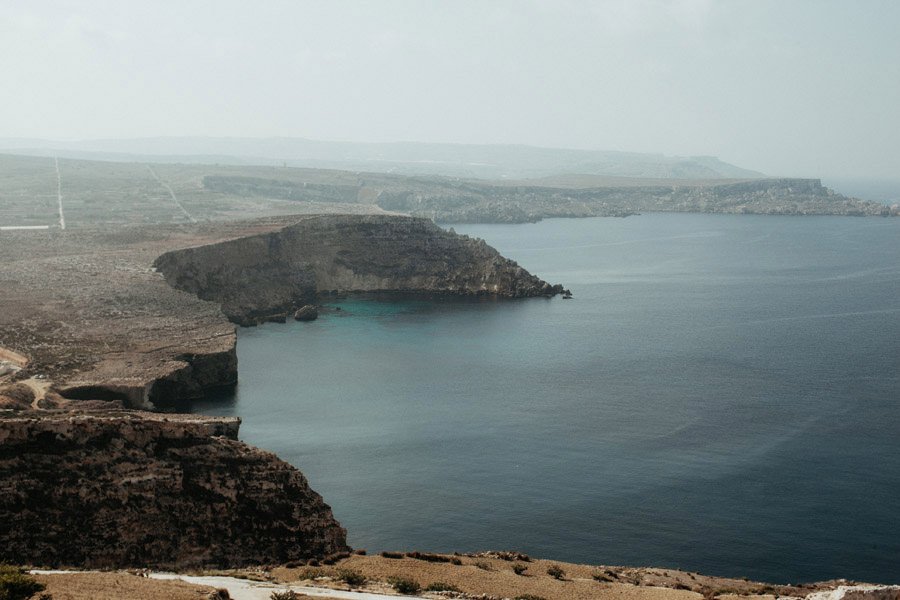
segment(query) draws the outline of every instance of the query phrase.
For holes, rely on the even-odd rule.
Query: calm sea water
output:
[[[243,416],[242,439],[277,453],[301,469],[332,506],[355,548],[441,550],[515,549],[556,560],[670,567],[783,582],[841,577],[900,583],[900,219],[654,214],[622,219],[548,220],[535,225],[457,225],[457,231],[481,237],[537,275],[572,289],[574,300],[469,301],[345,299],[314,323],[271,324],[239,332],[240,385],[234,395],[196,404],[195,411]]]

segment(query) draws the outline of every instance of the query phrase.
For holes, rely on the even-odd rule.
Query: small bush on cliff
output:
[[[270,600],[299,600],[299,596],[295,592],[291,590],[288,590],[280,592],[276,591],[271,593]]]
[[[412,579],[403,577],[388,577],[388,583],[398,592],[402,594],[413,594],[417,593],[422,589],[419,583]]]
[[[23,569],[7,565],[0,565],[0,600],[26,600],[30,598],[35,594],[44,590],[45,586],[37,581],[26,573]]]
[[[365,584],[367,580],[365,576],[358,571],[351,569],[340,569],[337,573],[337,578],[352,587],[359,587]]]
[[[513,565],[513,570],[516,575],[524,575],[527,569],[527,566],[523,564],[519,563]]]
[[[297,575],[297,580],[314,580],[328,575],[325,569],[314,567],[307,567],[300,570]]]
[[[442,582],[434,582],[427,586],[423,591],[429,591],[440,592],[444,591],[451,592],[462,592],[459,588],[451,584],[446,583]]]
[[[416,551],[411,552],[407,552],[406,556],[410,558],[431,562],[438,562],[447,563],[451,562],[451,558],[443,555],[430,553],[424,553]]]
[[[550,565],[547,569],[547,574],[554,578],[558,580],[563,580],[565,576],[565,572],[559,565]]]

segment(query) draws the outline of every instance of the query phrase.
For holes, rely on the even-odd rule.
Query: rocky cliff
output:
[[[330,509],[296,469],[269,453],[238,442],[238,418],[214,418],[132,412],[72,413],[0,413],[0,555],[0,561],[41,565],[74,565],[97,568],[129,566],[175,568],[203,566],[232,566],[320,558],[347,550],[344,530],[335,520]]]
[[[378,292],[385,291],[471,295],[490,294],[505,297],[549,296],[563,292],[562,286],[552,286],[529,273],[480,240],[445,231],[426,219],[380,215],[356,216],[345,215],[310,217],[277,231],[203,246],[166,252],[153,265],[173,287],[219,303],[229,319],[241,324],[250,324],[271,318],[281,319],[296,307],[314,301],[321,293]]]

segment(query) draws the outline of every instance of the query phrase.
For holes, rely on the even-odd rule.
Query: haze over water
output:
[[[275,452],[302,470],[348,530],[350,544],[371,551],[516,549],[541,557],[578,562],[658,566],[784,582],[840,577],[900,584],[900,223],[897,219],[654,214],[622,219],[550,220],[530,225],[466,225],[455,229],[481,238],[543,279],[570,287],[575,299],[484,300],[344,299],[313,323],[272,324],[239,331],[240,384],[235,395],[194,404],[198,412],[241,415],[243,440]]]

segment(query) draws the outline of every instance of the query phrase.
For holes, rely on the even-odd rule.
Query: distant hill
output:
[[[764,177],[762,173],[741,168],[708,156],[679,157],[660,154],[545,148],[521,145],[478,145],[401,142],[395,143],[364,143],[319,141],[300,138],[250,138],[160,137],[117,140],[54,141],[33,139],[0,139],[0,150],[21,154],[129,162],[167,162],[246,165],[279,165],[415,175],[440,175],[481,179],[530,178],[577,174],[612,177],[667,179],[743,179]]]

